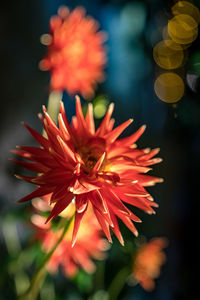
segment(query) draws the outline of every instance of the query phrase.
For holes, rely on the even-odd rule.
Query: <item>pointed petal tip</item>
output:
[[[50,222],[55,216],[51,216],[51,215],[50,213],[44,224],[46,224]]]
[[[156,158],[156,162],[159,163],[163,161],[163,159],[161,158]]]
[[[123,239],[122,237],[119,241],[122,246],[126,245],[125,244]]]
[[[42,109],[44,113],[47,113],[47,110],[45,105],[42,105]]]
[[[49,217],[47,220],[45,220],[44,224],[46,224],[50,221]]]
[[[77,238],[77,237],[74,239],[72,239],[71,245],[72,249],[75,245]]]
[[[17,203],[23,203],[24,201],[20,199],[21,200],[17,200]]]
[[[110,224],[109,223],[110,227],[114,228],[114,224],[112,222],[112,220]]]
[[[79,95],[75,95],[75,99],[76,101],[80,101],[80,99]]]
[[[145,148],[143,151],[145,152],[143,153],[147,153],[146,154],[150,152],[152,150],[150,148]]]
[[[149,201],[153,202],[154,200],[154,198],[150,195],[146,197]]]
[[[137,229],[134,233],[137,238],[138,236],[139,235]]]
[[[111,116],[114,110],[115,105],[112,101],[112,103],[110,103],[107,110],[110,115]]]
[[[147,211],[146,210],[147,214],[151,215],[154,214],[155,216],[156,212],[152,210],[151,211]]]

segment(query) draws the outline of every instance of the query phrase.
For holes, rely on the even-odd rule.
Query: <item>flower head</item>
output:
[[[51,18],[50,23],[50,34],[45,40],[46,44],[48,44],[48,52],[45,58],[40,63],[40,68],[43,70],[51,70],[51,86],[52,90],[62,90],[66,89],[69,94],[81,93],[83,97],[88,98],[93,96],[96,83],[103,81],[104,77],[103,71],[106,61],[105,49],[103,43],[105,40],[105,34],[102,32],[97,32],[98,28],[98,23],[91,17],[86,17],[84,8],[78,6],[71,13],[67,7],[64,6],[59,8],[58,15]]]
[[[43,107],[44,114],[39,116],[42,122],[47,135],[47,139],[26,124],[24,125],[41,147],[36,147],[18,146],[14,153],[29,161],[24,161],[14,160],[15,162],[37,174],[33,177],[21,176],[16,177],[39,186],[36,190],[18,201],[23,202],[51,193],[50,203],[53,208],[47,220],[47,222],[61,213],[73,200],[75,201],[76,211],[72,241],[74,245],[81,221],[87,209],[89,203],[91,203],[97,219],[109,241],[111,242],[110,227],[123,245],[123,241],[118,224],[117,218],[121,219],[128,228],[137,236],[137,231],[132,221],[137,222],[141,222],[139,218],[123,204],[127,203],[139,208],[150,214],[155,213],[153,207],[158,207],[150,195],[146,190],[144,186],[150,186],[162,181],[162,179],[146,175],[146,173],[150,170],[149,165],[161,162],[161,158],[153,158],[159,151],[159,149],[137,149],[135,143],[144,131],[146,126],[143,126],[129,137],[118,139],[119,136],[127,126],[132,123],[132,119],[127,121],[113,129],[114,121],[111,117],[114,105],[110,105],[106,114],[99,128],[95,131],[93,115],[93,108],[91,104],[88,105],[88,110],[85,118],[84,118],[79,97],[76,97],[76,115],[72,119],[71,126],[69,123],[66,116],[63,103],[60,104],[60,112],[58,116],[58,127],[52,120],[48,114],[45,107]]]
[[[167,246],[167,242],[165,238],[154,238],[149,242],[142,245],[139,249],[136,255],[134,262],[132,275],[140,284],[145,290],[150,291],[155,287],[154,279],[159,277],[160,273],[160,269],[161,267],[164,263],[166,259],[166,257],[163,251],[161,250]]]
[[[74,247],[72,247],[71,242],[71,238],[73,230],[73,224],[71,224],[68,230],[63,239],[58,246],[49,261],[47,265],[48,271],[53,273],[57,271],[60,265],[65,275],[70,277],[75,276],[80,267],[87,273],[92,273],[96,270],[95,265],[92,260],[92,258],[97,259],[105,259],[105,252],[108,248],[108,244],[102,237],[102,232],[100,227],[90,208],[88,212],[83,219],[82,225],[78,234],[78,239]],[[32,222],[36,231],[36,236],[37,240],[41,241],[43,251],[48,253],[53,247],[56,243],[62,233],[62,228],[56,231],[52,228],[51,223],[44,224],[44,220],[45,218],[37,214],[32,216]],[[74,209],[74,204],[70,203],[70,210],[65,211],[65,217],[70,217],[71,213]],[[45,206],[44,200],[40,199],[39,202],[37,198],[37,204],[43,205]]]

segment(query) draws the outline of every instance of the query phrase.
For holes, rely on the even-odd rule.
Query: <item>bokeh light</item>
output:
[[[190,47],[191,43],[187,44],[182,44],[178,43],[171,39],[171,38],[168,31],[168,25],[164,27],[162,33],[163,40],[167,46],[168,47],[174,50],[178,50],[182,49],[182,50],[186,49]]]
[[[42,34],[40,38],[41,45],[42,44],[46,46],[50,45],[52,41],[52,38],[50,34]]]
[[[187,1],[178,1],[171,9],[171,10],[174,16],[175,15],[186,14],[192,17],[198,24],[200,21],[200,14],[199,10],[196,6],[191,3]]]
[[[153,56],[155,61],[161,68],[169,70],[171,69],[175,69],[181,66],[182,62],[183,62],[184,56],[182,48],[178,45],[177,44],[177,49],[173,49],[167,46],[167,42],[166,44],[164,41],[159,42],[154,48],[153,52]],[[169,44],[171,45],[172,44],[168,43]]]
[[[100,96],[96,98],[93,103],[94,109],[94,115],[96,119],[98,119],[102,118],[105,114],[107,110],[108,105],[108,101],[107,100],[104,96]]]
[[[141,35],[144,29],[146,20],[146,10],[145,5],[141,2],[133,2],[135,3],[130,3],[126,5],[122,11],[121,15],[121,19],[122,29],[125,33],[126,36],[133,36],[137,38],[140,34]]]
[[[159,67],[166,70],[174,70],[184,66],[188,60],[189,52],[189,48],[194,41],[198,35],[198,25],[200,21],[200,14],[199,10],[196,6],[189,2],[185,1],[179,1],[171,7],[172,18],[168,22],[167,26],[163,26],[162,34],[163,40],[155,45],[153,50],[153,54],[154,60]],[[176,102],[180,100],[184,94],[184,81],[179,75],[172,73],[164,73],[157,77],[154,87],[155,92],[159,99],[163,101],[168,103],[172,103]],[[194,76],[189,76],[190,81],[186,80],[189,86],[194,79]],[[181,72],[183,77],[184,72]]]
[[[177,43],[182,44],[188,44],[192,42],[197,38],[198,32],[198,24],[195,20],[195,19],[190,16],[186,14],[179,14],[181,15],[177,15],[170,20],[169,19],[168,26],[168,31],[171,38],[171,39]]]
[[[169,103],[173,103],[179,101],[182,97],[184,93],[184,83],[181,77],[178,75],[172,72],[167,72],[158,76],[158,77],[155,82],[154,87],[154,89],[158,98],[163,101]]]

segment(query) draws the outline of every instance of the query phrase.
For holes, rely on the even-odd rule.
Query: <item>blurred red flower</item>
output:
[[[89,201],[92,205],[93,211],[109,241],[111,242],[110,227],[123,245],[123,241],[118,224],[117,217],[121,219],[128,228],[137,236],[137,231],[132,221],[141,222],[139,218],[132,213],[124,204],[123,202],[130,204],[141,209],[150,214],[155,213],[152,207],[158,207],[149,193],[143,187],[153,185],[157,182],[162,182],[162,179],[144,174],[152,169],[147,166],[160,162],[161,158],[151,158],[159,152],[159,149],[137,149],[135,143],[145,130],[145,126],[143,126],[131,136],[121,139],[117,139],[124,129],[132,123],[132,118],[117,127],[113,129],[114,121],[111,117],[114,105],[110,105],[106,114],[99,128],[95,131],[93,115],[93,108],[91,104],[88,105],[88,110],[85,118],[84,118],[79,97],[76,97],[76,115],[72,119],[72,124],[70,125],[66,116],[63,103],[60,104],[60,112],[58,116],[58,120],[59,126],[57,127],[48,114],[45,107],[43,106],[44,116],[39,115],[47,135],[47,139],[26,124],[25,126],[35,139],[39,143],[40,147],[34,147],[18,146],[14,153],[30,161],[30,162],[21,161],[14,159],[15,162],[28,169],[37,173],[34,177],[21,176],[17,175],[17,177],[38,186],[36,190],[20,200],[19,202],[23,202],[52,193],[50,203],[54,205],[47,222],[55,217],[63,211],[74,199],[76,207],[76,212],[72,242],[74,244],[82,218],[86,211]]]
[[[166,259],[166,255],[165,254],[162,250],[167,246],[167,240],[164,238],[154,238],[149,242],[142,245],[139,249],[136,255],[134,262],[132,274],[134,278],[145,290],[150,291],[155,287],[154,279],[158,278],[160,274],[160,269],[161,267],[164,263]]]
[[[46,35],[43,39],[48,46],[48,52],[45,58],[40,63],[40,68],[43,70],[51,70],[51,90],[62,90],[66,89],[69,94],[81,93],[83,97],[88,98],[93,96],[96,83],[104,80],[103,66],[104,68],[106,61],[105,47],[102,45],[106,39],[105,33],[101,32],[97,32],[98,28],[98,23],[91,17],[86,17],[84,8],[78,6],[71,13],[67,7],[64,6],[59,8],[57,16],[53,16],[50,21],[50,35]]]
[[[94,216],[90,208],[88,212],[85,216],[78,234],[78,239],[73,248],[71,244],[71,240],[73,229],[73,224],[71,224],[68,230],[63,239],[58,246],[47,264],[47,268],[49,272],[55,273],[58,269],[60,265],[65,275],[70,277],[75,276],[81,267],[85,272],[89,273],[93,273],[96,269],[95,265],[92,260],[92,258],[100,260],[105,258],[105,252],[108,248],[108,243],[102,237],[102,233],[101,229]],[[41,241],[43,250],[48,253],[53,247],[56,243],[62,233],[62,228],[56,231],[52,227],[49,223],[45,225],[45,218],[36,214],[32,216],[32,222],[36,231],[36,236],[37,240]],[[70,210],[65,211],[64,217],[71,217],[71,212],[75,210],[74,204],[70,204]],[[45,205],[44,200],[40,199],[37,199],[37,206],[40,202],[40,205]]]

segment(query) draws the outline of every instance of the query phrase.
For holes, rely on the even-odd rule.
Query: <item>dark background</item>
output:
[[[164,103],[157,98],[153,87],[157,68],[152,56],[153,46],[162,39],[161,31],[170,17],[170,9],[174,2],[157,0],[137,1],[91,1],[66,1],[46,0],[42,1],[32,0],[26,1],[2,1],[0,7],[0,90],[1,94],[0,121],[1,144],[0,159],[0,210],[2,223],[5,216],[16,214],[22,214],[27,205],[18,205],[15,201],[31,190],[30,185],[14,178],[13,174],[18,173],[18,168],[7,159],[12,156],[8,151],[18,145],[31,145],[32,140],[20,124],[23,120],[38,130],[42,130],[37,115],[42,105],[47,103],[49,88],[49,73],[39,71],[38,64],[47,49],[39,43],[41,34],[48,32],[48,25],[50,16],[56,13],[59,6],[63,4],[73,8],[77,5],[82,5],[86,8],[87,12],[99,21],[101,29],[108,33],[108,63],[106,69],[106,81],[97,88],[96,95],[105,94],[110,102],[116,102],[114,116],[118,125],[132,116],[135,121],[133,126],[125,132],[129,134],[143,124],[147,124],[147,130],[139,142],[140,147],[161,147],[160,155],[165,161],[154,167],[153,174],[164,178],[165,182],[149,189],[159,205],[156,216],[147,216],[140,212],[137,214],[143,219],[143,224],[137,227],[140,233],[150,238],[156,236],[166,236],[170,243],[166,250],[167,262],[162,269],[162,275],[156,282],[156,289],[150,293],[144,292],[139,286],[133,287],[125,286],[119,299],[161,299],[166,300],[187,299],[198,300],[199,282],[199,249],[198,245],[199,233],[199,209],[200,125],[199,73],[196,65],[200,64],[200,38],[193,42],[188,51],[187,61],[181,70],[185,84],[185,95],[175,106]],[[13,290],[12,276],[4,274],[6,266],[2,270],[0,299],[14,299],[12,292],[7,290],[8,285]],[[113,249],[113,258],[108,259],[105,271],[106,275],[105,281],[108,285],[115,272],[116,263]],[[64,101],[69,117],[74,113],[74,100],[65,94]],[[186,78],[191,72],[196,76],[197,80],[193,90],[187,83]],[[8,260],[8,255],[4,242],[3,234],[1,234],[1,250],[3,259]],[[61,299],[72,299],[67,297],[67,292],[59,284]],[[20,224],[18,230],[23,245],[25,230]],[[132,17],[128,16],[129,7],[133,13]],[[65,284],[63,278],[61,282]]]

